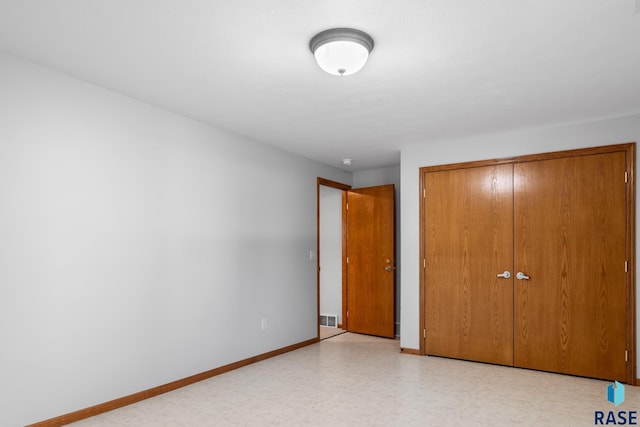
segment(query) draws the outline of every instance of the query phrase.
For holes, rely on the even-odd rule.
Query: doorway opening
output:
[[[319,339],[324,339],[347,330],[346,317],[346,230],[344,215],[346,191],[352,188],[348,185],[318,178],[317,191],[317,272],[318,296],[318,335]],[[323,324],[323,318],[327,321]]]
[[[318,334],[320,338],[321,319],[333,319],[335,326],[346,331],[391,338],[395,336],[395,191],[394,184],[354,189],[347,185],[318,178],[317,193],[318,225],[317,258],[318,310],[319,317]]]

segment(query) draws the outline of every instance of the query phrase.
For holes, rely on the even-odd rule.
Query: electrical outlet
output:
[[[266,330],[268,327],[268,322],[267,318],[262,318],[261,321],[261,330]]]

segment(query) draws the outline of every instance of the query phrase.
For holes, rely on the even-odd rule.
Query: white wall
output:
[[[351,174],[243,138],[0,53],[0,395],[2,402],[0,425],[13,426],[29,424],[114,399],[259,354],[316,337],[317,317],[316,265],[308,253],[316,248],[316,180],[318,176],[350,184]],[[261,318],[268,318],[268,330],[260,331]]]
[[[448,141],[430,141],[403,149],[401,156],[401,169],[402,189],[401,196],[402,218],[402,278],[403,290],[402,294],[401,347],[418,349],[420,336],[419,313],[419,168],[425,166],[508,157],[530,154],[631,142],[640,142],[640,115],[538,130],[525,130],[493,135],[487,135]],[[636,293],[638,300],[636,306],[640,308],[640,292]],[[638,366],[640,366],[640,354],[636,353],[639,357]],[[635,330],[640,334],[640,326]]]
[[[353,175],[353,188],[359,188],[383,185],[394,184],[395,194],[395,237],[396,263],[395,280],[396,284],[395,299],[395,335],[400,336],[401,302],[401,246],[400,242],[401,238],[401,212],[400,199],[401,189],[400,184],[401,170],[400,165],[389,167],[357,171]]]
[[[333,314],[338,316],[338,323],[342,323],[342,197],[343,191],[332,187],[320,186],[320,310],[320,314]]]

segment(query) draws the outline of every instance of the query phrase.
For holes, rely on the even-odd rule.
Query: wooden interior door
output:
[[[426,335],[425,348],[427,354],[509,365],[513,364],[513,277],[498,277],[505,271],[512,273],[513,261],[512,238],[513,234],[512,165],[506,164],[429,172],[425,173],[425,206],[423,231],[426,235],[425,260],[425,323]]]
[[[606,379],[625,381],[627,377],[625,357],[626,335],[626,188],[625,179],[626,161],[624,152],[609,153],[520,163],[514,164],[515,270],[530,278],[514,281],[515,317],[514,361],[516,366]]]
[[[347,331],[393,338],[395,326],[394,314],[395,280],[395,222],[394,213],[395,205],[393,184],[352,190],[347,191],[347,315]]]

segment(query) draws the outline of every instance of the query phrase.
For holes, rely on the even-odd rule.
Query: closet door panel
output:
[[[426,247],[425,290],[426,336],[425,347],[427,354],[509,365],[513,365],[513,278],[501,278],[496,275],[506,271],[513,272],[512,164],[429,172],[425,174],[425,219]]]
[[[626,249],[626,211],[625,152],[600,154],[514,164],[514,269],[528,275],[528,279],[514,280],[514,366],[607,379],[625,380],[626,376],[625,350],[626,342],[626,275],[625,271]]]

